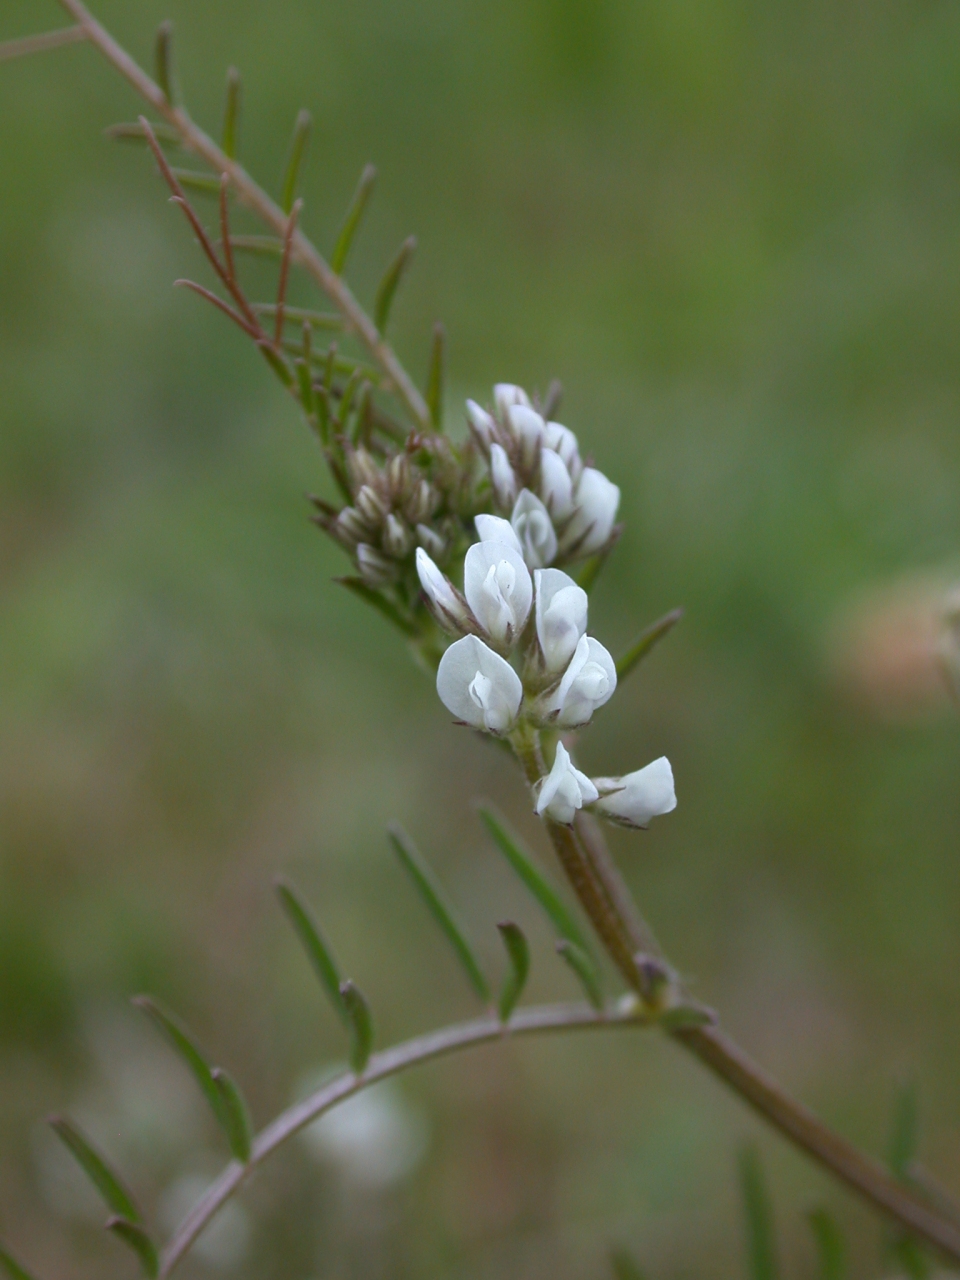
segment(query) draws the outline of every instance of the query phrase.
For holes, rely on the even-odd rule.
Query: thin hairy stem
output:
[[[82,28],[85,35],[167,123],[175,129],[184,146],[207,162],[218,175],[226,173],[240,200],[255,212],[282,240],[289,226],[288,215],[250,176],[247,172],[191,120],[183,107],[173,105],[159,87],[90,13],[81,0],[59,0],[62,6]],[[312,277],[337,308],[347,329],[358,337],[383,372],[389,384],[418,425],[425,430],[431,430],[430,414],[424,399],[396,355],[345,283],[300,229],[292,236],[291,255]]]
[[[62,46],[79,42],[87,39],[87,34],[82,26],[78,25],[0,43],[0,62],[51,50]]]
[[[586,1004],[556,1004],[519,1009],[506,1023],[492,1015],[442,1029],[405,1042],[371,1056],[362,1075],[347,1072],[331,1080],[306,1099],[290,1107],[265,1128],[254,1141],[249,1163],[230,1162],[173,1234],[162,1255],[158,1280],[166,1280],[216,1213],[242,1185],[255,1168],[295,1134],[338,1103],[381,1080],[432,1059],[485,1043],[548,1032],[624,1027],[645,1025],[635,1011],[612,1009],[598,1012]]]

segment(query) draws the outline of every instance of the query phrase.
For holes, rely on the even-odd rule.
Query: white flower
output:
[[[494,389],[494,401],[499,415],[502,419],[506,418],[509,408],[514,405],[521,405],[529,407],[530,401],[525,391],[521,387],[511,384],[495,384]]]
[[[512,506],[516,498],[517,486],[516,477],[506,452],[500,444],[493,442],[490,447],[490,466],[492,486],[497,503],[501,508],[508,509]]]
[[[422,548],[418,548],[415,559],[417,571],[424,594],[432,611],[442,626],[459,634],[470,627],[473,621],[463,599],[430,557]]]
[[[607,702],[616,689],[616,668],[608,651],[594,638],[584,635],[578,642],[574,655],[556,691],[546,698],[544,705],[551,723],[568,728],[587,724],[595,710]]]
[[[592,781],[572,764],[568,753],[562,743],[558,742],[553,766],[549,775],[542,780],[536,806],[537,815],[548,817],[558,823],[570,825],[578,809],[597,800],[599,794]]]
[[[513,526],[510,521],[504,518],[488,514],[480,514],[475,517],[474,522],[478,536],[482,542],[501,542],[511,547],[522,555],[522,547]]]
[[[677,805],[672,768],[667,757],[661,757],[643,768],[619,778],[596,778],[594,783],[601,797],[595,805],[596,810],[613,822],[630,827],[646,827],[653,817],[673,811]]]
[[[557,537],[548,511],[539,498],[527,488],[520,492],[513,509],[510,522],[522,549],[524,560],[531,569],[541,568],[550,564],[557,554]]]
[[[491,415],[473,400],[469,399],[465,402],[469,424],[478,441],[485,450],[489,449],[496,427],[495,421]]]
[[[458,720],[495,734],[506,733],[516,720],[523,692],[519,677],[509,664],[474,635],[467,635],[447,648],[440,661],[437,674],[437,692],[442,702]]]
[[[575,512],[564,534],[565,547],[581,555],[589,554],[600,549],[609,539],[618,508],[620,496],[620,489],[598,470],[588,467],[583,471],[575,493]]]
[[[577,438],[570,429],[556,422],[546,422],[544,441],[545,446],[555,451],[564,463],[575,484],[580,477],[582,470],[582,464],[579,453]]]
[[[557,673],[562,671],[568,664],[586,630],[588,607],[588,594],[561,570],[549,568],[534,573],[536,598],[535,613],[537,634],[547,671]]]
[[[498,646],[509,647],[517,639],[525,624],[532,604],[532,582],[523,558],[513,547],[501,542],[484,541],[472,545],[467,551],[464,567],[464,592],[468,605],[483,628]]]
[[[540,490],[541,496],[552,518],[561,521],[571,514],[574,508],[573,499],[573,485],[570,473],[560,455],[551,448],[543,447],[540,456],[541,477],[540,482]]]
[[[507,422],[518,444],[522,464],[527,467],[532,467],[535,462],[544,437],[545,425],[543,418],[527,405],[515,404],[507,409]]]

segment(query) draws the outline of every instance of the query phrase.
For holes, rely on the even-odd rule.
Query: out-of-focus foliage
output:
[[[351,256],[354,283],[367,304],[396,245],[413,230],[421,246],[390,323],[398,348],[423,380],[435,318],[450,332],[447,421],[496,380],[567,385],[562,416],[623,490],[624,537],[594,594],[592,628],[615,653],[675,604],[687,615],[592,727],[581,754],[593,772],[670,754],[681,804],[669,821],[614,844],[670,954],[746,1045],[829,1120],[880,1154],[899,1079],[916,1076],[924,1119],[920,1158],[960,1187],[960,859],[960,733],[925,666],[921,601],[956,566],[960,542],[960,20],[950,4],[736,3],[732,0],[353,0],[102,2],[97,11],[145,62],[157,21],[174,18],[179,78],[193,114],[217,130],[227,65],[244,73],[241,156],[279,195],[294,116],[305,105],[315,120],[301,181],[305,227],[328,252],[364,161],[379,165],[378,191]],[[0,1231],[41,1275],[128,1275],[130,1265],[40,1117],[69,1110],[120,1168],[152,1221],[170,1226],[227,1154],[189,1075],[126,1000],[146,988],[176,1010],[245,1089],[260,1124],[347,1052],[341,1029],[272,897],[271,876],[288,871],[309,896],[338,957],[370,1000],[380,1043],[477,1007],[386,843],[386,823],[401,820],[436,868],[493,974],[505,965],[494,922],[516,919],[532,942],[531,997],[576,993],[542,920],[485,838],[470,801],[491,793],[532,843],[538,836],[510,762],[448,722],[431,688],[383,621],[330,581],[345,561],[310,525],[303,493],[322,484],[319,462],[293,408],[238,332],[171,281],[203,269],[144,152],[104,141],[100,129],[140,107],[94,51],[78,46],[0,69],[0,762]],[[356,1103],[273,1163],[201,1243],[190,1274],[485,1277],[601,1274],[612,1243],[630,1248],[647,1274],[743,1274],[734,1151],[755,1123],[671,1045],[638,1033],[493,1048],[433,1067]],[[877,1266],[878,1223],[777,1142],[763,1145],[780,1212],[782,1275],[815,1266],[804,1210],[826,1203],[850,1237],[852,1274]],[[63,21],[51,0],[5,0],[0,39]]]

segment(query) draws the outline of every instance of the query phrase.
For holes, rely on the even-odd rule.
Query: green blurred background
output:
[[[449,417],[497,380],[567,387],[562,416],[623,490],[624,537],[594,595],[590,629],[615,651],[664,610],[682,603],[687,618],[595,722],[581,750],[591,770],[616,773],[667,752],[678,776],[679,809],[648,832],[614,837],[616,853],[672,956],[743,1043],[808,1103],[875,1154],[885,1153],[895,1090],[911,1078],[920,1088],[923,1162],[960,1189],[960,727],[936,689],[922,619],[930,589],[956,569],[960,540],[960,12],[952,3],[563,0],[199,0],[100,2],[96,13],[147,63],[156,22],[174,18],[181,80],[193,114],[215,132],[227,65],[244,73],[243,160],[276,191],[296,109],[313,112],[304,225],[327,250],[363,161],[374,160],[381,180],[352,274],[364,299],[403,236],[417,232],[420,256],[395,310],[395,342],[419,379],[434,318],[450,331]],[[475,1011],[470,993],[389,853],[382,829],[397,817],[416,835],[458,902],[492,971],[501,965],[495,920],[520,919],[536,946],[532,997],[573,996],[543,924],[480,833],[472,798],[492,794],[543,850],[510,763],[457,729],[387,626],[331,581],[346,561],[309,523],[303,493],[323,485],[318,458],[293,407],[238,332],[170,281],[204,270],[145,153],[104,140],[101,129],[141,108],[96,52],[79,46],[0,68],[0,813],[0,1233],[45,1278],[133,1273],[41,1119],[69,1108],[120,1162],[154,1221],[168,1225],[226,1156],[189,1079],[127,1000],[146,988],[179,1009],[211,1055],[242,1080],[261,1124],[345,1053],[340,1034],[272,897],[271,877],[284,870],[312,897],[343,964],[372,999],[381,1044]],[[806,1210],[827,1203],[851,1233],[855,1275],[880,1273],[881,1224],[757,1124],[680,1050],[651,1036],[621,1034],[504,1046],[428,1067],[273,1160],[183,1273],[186,1277],[603,1277],[610,1245],[628,1244],[651,1277],[743,1275],[735,1151],[759,1135],[774,1192],[787,1274],[813,1274]],[[63,22],[53,0],[2,0],[0,40]]]

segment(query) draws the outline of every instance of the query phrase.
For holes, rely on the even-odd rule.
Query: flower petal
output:
[[[480,624],[497,645],[509,646],[517,639],[525,624],[532,604],[532,581],[522,556],[512,547],[504,543],[483,541],[472,545],[467,551],[464,567],[464,592],[467,602]]]
[[[511,515],[511,523],[527,564],[531,569],[544,567],[552,562],[557,552],[557,537],[548,511],[539,498],[528,489],[523,489],[518,497]]]
[[[595,638],[584,635],[580,640],[568,667],[556,691],[545,699],[544,708],[551,723],[561,727],[572,728],[588,723],[595,710],[606,703],[615,691],[617,678],[615,665],[608,651]]]
[[[442,702],[457,719],[495,734],[508,732],[517,718],[523,692],[519,677],[509,664],[474,635],[467,635],[448,647],[441,658],[437,674],[437,692]]]
[[[598,550],[609,540],[619,504],[620,489],[598,470],[588,467],[583,470],[575,495],[575,511],[564,533],[564,544],[566,548],[574,549],[578,555],[586,555]]]
[[[588,595],[569,575],[558,569],[549,568],[535,572],[535,613],[537,634],[548,672],[560,673],[567,666],[586,630],[588,610]]]
[[[477,534],[481,541],[501,542],[513,548],[518,553],[522,554],[522,548],[519,540],[510,521],[502,517],[488,514],[480,514],[475,517],[474,522]]]
[[[566,749],[562,744],[558,742],[553,766],[549,775],[542,780],[536,806],[537,813],[561,824],[570,824],[579,808],[596,800],[599,793],[591,780],[574,766]]]
[[[653,817],[671,812],[677,804],[673,774],[669,759],[661,757],[643,768],[620,778],[598,778],[594,780],[601,797],[594,806],[603,816],[622,825],[633,827],[646,827]]]

